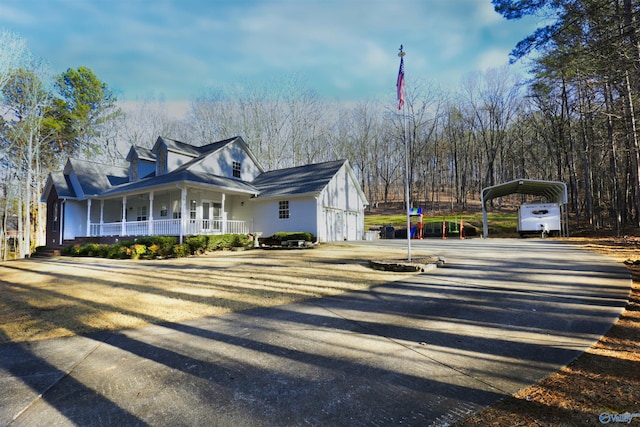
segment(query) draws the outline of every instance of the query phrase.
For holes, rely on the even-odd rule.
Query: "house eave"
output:
[[[321,192],[310,192],[306,193],[285,194],[265,196],[258,195],[250,200],[257,202],[261,201],[282,200],[294,198],[299,198],[312,197],[317,199],[321,196]]]
[[[255,196],[255,193],[250,191],[224,186],[215,185],[203,183],[199,183],[188,180],[178,180],[169,183],[130,190],[117,191],[109,192],[109,194],[103,194],[93,195],[92,198],[103,200],[112,199],[150,193],[151,192],[159,192],[185,188],[201,189],[213,191],[220,191],[229,194],[247,195],[249,197]]]

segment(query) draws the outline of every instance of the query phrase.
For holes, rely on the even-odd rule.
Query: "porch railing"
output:
[[[249,222],[245,221],[216,219],[187,219],[183,221],[180,219],[171,219],[167,220],[139,221],[105,223],[90,223],[90,235],[95,237],[106,236],[136,236],[159,235],[169,235],[176,236],[180,235],[215,234],[246,234],[250,232]],[[183,232],[180,233],[181,227]]]

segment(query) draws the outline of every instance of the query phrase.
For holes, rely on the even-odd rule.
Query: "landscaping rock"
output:
[[[369,260],[369,266],[374,269],[383,271],[402,272],[425,272],[438,267],[445,263],[445,259],[441,256],[433,257],[412,259],[410,262],[406,260]]]

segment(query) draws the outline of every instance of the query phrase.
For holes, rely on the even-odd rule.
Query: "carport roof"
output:
[[[565,182],[521,179],[511,181],[482,189],[483,236],[488,238],[488,228],[487,203],[492,199],[513,194],[524,194],[544,197],[548,203],[558,203],[562,212],[564,209],[564,205],[568,204],[567,189]],[[567,222],[566,216],[563,221],[561,217],[561,225],[564,235],[568,235]],[[567,215],[565,210],[564,215]]]
[[[524,194],[544,197],[548,202],[555,203],[562,205],[567,204],[568,198],[566,184],[563,182],[538,180],[519,179],[482,189],[482,195],[483,209],[486,209],[487,202],[495,198],[501,197],[512,194]]]

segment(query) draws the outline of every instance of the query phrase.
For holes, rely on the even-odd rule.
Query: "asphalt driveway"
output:
[[[252,310],[211,318],[87,336],[0,346],[0,425],[22,426],[45,425],[287,426],[310,425],[447,425],[534,383],[561,368],[596,342],[614,323],[626,304],[631,282],[625,267],[611,259],[553,241],[530,240],[414,240],[413,246],[447,258],[445,266],[405,281],[391,283],[368,290],[278,307]],[[406,241],[358,242],[362,245],[406,245]]]

